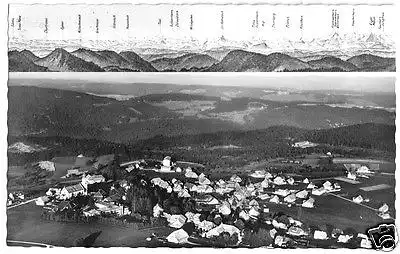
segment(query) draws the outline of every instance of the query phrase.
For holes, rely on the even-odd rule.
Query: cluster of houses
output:
[[[105,183],[105,178],[101,175],[94,175],[84,174],[81,179],[81,182],[74,185],[66,186],[62,188],[49,188],[45,196],[38,197],[35,201],[37,206],[41,206],[45,209],[54,212],[61,212],[67,209],[71,209],[74,205],[70,203],[71,198],[76,197],[79,195],[85,196],[90,195],[94,200],[95,209],[94,207],[87,206],[83,208],[83,215],[89,217],[104,213],[115,214],[119,216],[130,214],[129,209],[118,203],[118,200],[124,199],[126,193],[122,190],[116,189],[112,186],[109,194],[107,197],[104,191],[100,189],[94,192],[88,192],[89,186],[98,183]],[[119,183],[126,191],[129,187],[126,180]]]
[[[163,202],[156,204],[153,208],[153,217],[164,218],[174,231],[164,239],[169,242],[178,244],[187,243],[194,232],[201,237],[210,239],[225,234],[238,236],[236,244],[240,244],[244,235],[243,224],[262,220],[269,228],[269,233],[273,241],[274,246],[285,246],[292,239],[298,237],[319,240],[334,240],[338,243],[345,243],[354,238],[360,238],[360,247],[371,248],[370,240],[362,234],[356,235],[346,235],[341,229],[335,229],[331,235],[322,230],[315,230],[311,231],[300,221],[288,216],[284,219],[273,216],[273,210],[280,206],[295,207],[299,209],[311,209],[315,207],[317,197],[328,193],[341,191],[341,186],[336,182],[325,181],[319,184],[314,183],[308,179],[296,180],[291,176],[272,174],[264,170],[257,170],[246,176],[232,175],[228,178],[212,180],[203,173],[199,173],[188,167],[184,170],[176,166],[171,157],[167,156],[162,161],[161,165],[155,170],[161,173],[176,172],[180,173],[178,179],[165,180],[161,177],[152,178],[149,185],[159,187],[169,193],[176,193],[179,198],[184,198],[193,200],[195,204],[195,211],[181,211],[181,214],[170,214],[164,211]],[[72,208],[71,198],[81,195],[90,195],[95,200],[94,207],[87,206],[83,208],[83,215],[89,217],[106,213],[115,214],[121,216],[130,214],[129,209],[117,201],[126,199],[126,191],[132,186],[125,180],[120,180],[119,184],[122,188],[115,189],[112,185],[108,196],[100,189],[93,192],[88,191],[92,185],[106,182],[102,175],[89,175],[85,169],[90,162],[90,158],[78,155],[74,168],[68,171],[68,175],[82,175],[81,181],[77,184],[60,188],[50,188],[45,195],[36,199],[36,204],[52,211],[61,211]],[[119,165],[129,172],[133,170],[144,169],[146,161],[134,161]],[[387,214],[388,207],[384,205],[379,210],[382,215]],[[361,197],[354,197],[353,202],[367,202]],[[194,230],[187,230],[187,223],[194,225]],[[359,171],[368,172],[364,167]],[[202,217],[205,213],[209,214],[207,218]]]
[[[356,164],[344,164],[345,167],[348,173],[346,177],[352,180],[356,180],[357,177],[368,178],[373,175],[374,175],[374,171],[370,170],[366,165]]]
[[[85,156],[83,154],[79,154],[75,159],[73,166],[69,169],[68,168],[67,173],[65,177],[77,176],[81,176],[88,173],[95,171],[103,166],[107,165],[113,161],[115,156],[113,154],[105,155],[100,156],[96,158]]]
[[[170,156],[166,156],[161,162],[161,163],[149,168],[147,166],[146,168],[147,164],[144,160],[139,160],[131,161],[120,164],[120,167],[125,168],[126,172],[130,172],[134,170],[149,170],[161,173],[181,173],[182,171],[181,167],[177,166],[176,167],[176,163]]]
[[[172,179],[170,182],[159,177],[151,179],[151,183],[164,189],[169,193],[175,192],[179,197],[192,198],[196,203],[196,212],[185,212],[181,214],[167,214],[160,203],[153,207],[153,217],[165,217],[170,227],[176,229],[165,239],[170,242],[179,244],[188,243],[192,233],[184,228],[186,223],[194,223],[196,232],[206,238],[211,238],[224,233],[231,235],[236,234],[239,244],[243,236],[243,229],[236,225],[238,221],[246,222],[263,219],[266,224],[270,225],[270,234],[274,241],[274,246],[283,246],[294,237],[303,237],[320,240],[336,239],[338,243],[344,243],[355,237],[360,239],[361,247],[370,248],[370,243],[367,236],[361,235],[345,235],[340,229],[336,229],[335,235],[330,235],[326,232],[321,230],[310,231],[302,222],[289,217],[284,221],[271,217],[270,208],[276,207],[276,204],[291,206],[297,206],[301,209],[312,209],[315,204],[315,196],[319,196],[325,193],[340,191],[340,187],[337,183],[325,182],[319,187],[307,178],[297,182],[291,177],[276,175],[263,171],[257,171],[249,175],[254,181],[243,181],[239,175],[233,175],[228,179],[210,180],[204,173],[198,174],[188,167],[184,172],[185,180]],[[213,211],[214,217],[201,220],[203,206],[211,207],[208,211]],[[233,217],[233,224],[223,223],[221,218]],[[276,234],[282,231],[286,234]]]
[[[10,192],[7,199],[7,206],[8,206],[12,205],[17,204],[25,200],[25,195],[21,192]]]

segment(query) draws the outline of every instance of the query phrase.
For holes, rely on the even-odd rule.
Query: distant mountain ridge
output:
[[[332,68],[339,68],[345,71],[353,71],[357,69],[355,65],[350,62],[341,60],[341,59],[336,57],[330,56],[326,57],[324,57],[320,59],[308,61],[309,64],[315,68],[327,69]]]
[[[210,67],[207,71],[218,72],[262,72],[281,71],[285,70],[294,71],[303,69],[310,68],[309,64],[298,59],[285,54],[279,53],[274,53],[267,55],[240,50],[233,50],[226,55],[222,60],[222,61]]]
[[[172,70],[174,71],[189,70],[193,68],[199,68],[197,69],[209,67],[214,64],[218,62],[217,60],[210,56],[206,54],[201,54],[192,53],[188,54],[173,58],[159,58],[152,61],[151,62],[159,71]]]
[[[28,50],[16,51],[9,51],[9,72],[41,72],[45,71],[56,72],[100,72],[104,71],[113,72],[153,72],[160,71],[229,72],[274,72],[287,71],[291,72],[314,71],[343,71],[348,72],[361,71],[375,71],[392,72],[396,70],[395,62],[395,58],[388,58],[377,56],[370,54],[363,54],[352,57],[346,60],[330,55],[322,55],[309,61],[299,60],[301,59],[282,53],[272,53],[267,55],[239,49],[230,50],[227,54],[218,60],[208,54],[202,53],[187,53],[175,57],[171,55],[164,57],[160,56],[153,60],[147,61],[133,51],[125,51],[118,53],[111,50],[94,51],[82,48],[76,50],[71,53],[61,48],[57,48],[47,55],[41,58],[37,56]]]

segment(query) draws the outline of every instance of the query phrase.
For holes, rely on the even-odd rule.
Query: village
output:
[[[70,184],[59,185],[49,188],[44,195],[33,199],[36,205],[42,207],[42,219],[58,221],[94,223],[116,221],[120,224],[141,223],[150,227],[156,225],[170,228],[170,233],[166,235],[158,235],[156,231],[147,238],[149,245],[184,246],[207,246],[232,247],[236,246],[253,247],[265,246],[286,248],[297,247],[326,247],[333,248],[347,246],[371,248],[371,243],[365,232],[332,226],[331,227],[311,225],[302,221],[304,211],[319,210],[319,199],[329,196],[347,200],[352,203],[371,208],[376,217],[386,221],[392,219],[387,203],[382,203],[372,209],[368,204],[370,200],[360,195],[345,198],[342,194],[342,184],[355,184],[361,179],[366,179],[375,175],[366,165],[346,164],[347,174],[326,180],[293,177],[288,174],[271,172],[272,170],[255,170],[247,175],[227,174],[218,178],[207,176],[196,163],[180,163],[167,156],[161,161],[138,160],[122,162],[115,166],[114,156],[102,156],[100,160],[78,155],[73,166],[67,170],[64,179],[72,179]],[[8,205],[21,202],[24,198],[22,193],[9,193]],[[101,169],[111,166],[113,171],[112,176],[101,174]],[[49,162],[40,163],[52,171],[54,166]],[[285,214],[285,209],[296,209],[296,213],[291,215]],[[287,161],[283,163],[301,164],[300,160]],[[373,187],[378,190],[386,186],[378,186]]]

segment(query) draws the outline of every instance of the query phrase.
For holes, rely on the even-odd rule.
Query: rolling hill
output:
[[[19,52],[24,55],[26,57],[33,62],[38,61],[36,60],[40,59],[39,57],[34,54],[32,54],[34,53],[28,50],[23,50]]]
[[[362,70],[364,69],[368,71],[368,70],[373,71],[373,69],[377,69],[377,70],[393,66],[395,69],[395,59],[393,58],[386,58],[373,55],[369,54],[364,54],[356,56],[355,56],[348,59],[347,62],[348,62],[354,65],[358,68]]]
[[[321,69],[325,69],[338,68],[343,70],[344,71],[353,71],[357,69],[357,67],[350,62],[344,61],[339,58],[331,56],[329,56],[316,60],[312,60],[307,62],[314,68]]]
[[[106,59],[107,59],[107,65],[105,66],[117,66],[122,68],[131,69],[130,63],[127,60],[117,53],[113,51],[109,50],[104,50],[100,51],[96,51],[96,55],[97,54]]]
[[[71,54],[64,49],[58,48],[53,51],[48,55],[35,61],[36,64],[41,66],[48,67],[49,71],[60,72],[102,72],[103,70],[97,65],[93,63],[85,61]]]
[[[87,62],[91,62],[101,67],[102,68],[112,65],[113,64],[110,64],[107,58],[98,54],[94,51],[87,49],[80,48],[70,53],[73,55]]]
[[[153,72],[157,71],[152,65],[152,64],[148,62],[132,51],[124,51],[119,54],[129,62],[131,67],[133,70],[137,70],[143,72]]]
[[[376,149],[384,151],[395,152],[395,127],[392,125],[366,123],[330,129],[318,130],[308,130],[294,127],[278,125],[269,127],[264,129],[241,131],[229,131],[191,135],[183,135],[175,138],[164,136],[158,136],[150,139],[136,142],[142,146],[150,148],[162,145],[166,148],[189,146],[198,146],[202,147],[234,144],[236,147],[260,147],[265,146],[269,143],[281,143],[286,144],[290,143],[289,138],[293,140],[307,140],[321,144],[336,146],[358,147],[368,149]]]
[[[199,69],[209,67],[217,62],[217,60],[206,54],[202,54],[190,53],[185,55],[173,58],[161,58],[151,61],[152,65],[159,71],[166,71],[170,70],[174,71],[189,70],[193,68]]]
[[[388,125],[367,123],[365,124],[360,124],[325,130],[316,130],[310,131],[305,134],[305,138],[317,143],[323,143],[338,146],[359,147],[371,149],[376,149],[395,152],[396,151],[395,136],[396,127],[393,125]]]
[[[222,61],[214,65],[207,69],[207,71],[214,72],[261,72],[282,71],[286,70],[289,71],[293,71],[311,68],[311,66],[307,63],[297,59],[281,53],[273,53],[269,55],[265,55],[246,51],[242,50],[233,50],[226,55],[222,60]]]
[[[59,136],[8,136],[8,144],[22,143],[31,146],[37,146],[43,148],[33,152],[25,153],[21,152],[15,153],[8,151],[8,165],[19,165],[40,160],[48,160],[56,156],[74,156],[81,154],[94,157],[102,154],[118,153],[126,159],[149,157],[154,158],[162,158],[166,153],[184,160],[193,160],[208,164],[226,165],[256,161],[262,158],[273,158],[277,156],[293,156],[302,154],[319,153],[327,150],[358,155],[376,156],[380,159],[385,158],[393,160],[395,153],[395,127],[390,125],[374,124],[369,123],[324,130],[308,130],[294,127],[282,126],[272,126],[264,129],[254,130],[232,130],[190,135],[185,134],[173,137],[164,135],[159,135],[141,140],[126,140],[122,143],[116,143],[95,139],[75,138]],[[319,147],[306,149],[294,148],[290,145],[297,140],[307,140],[319,143]],[[236,147],[230,150],[229,147]],[[233,155],[236,159],[232,159]]]

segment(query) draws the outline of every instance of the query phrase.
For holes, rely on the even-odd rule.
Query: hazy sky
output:
[[[171,5],[167,4],[155,5],[137,5],[129,4],[107,5],[68,5],[64,4],[48,5],[38,4],[34,5],[12,4],[9,9],[10,36],[14,38],[37,39],[84,39],[98,40],[107,39],[135,39],[154,38],[161,35],[167,38],[195,38],[201,40],[218,38],[223,34],[227,39],[236,40],[248,40],[254,38],[263,39],[280,38],[294,40],[302,38],[308,40],[327,37],[335,31],[345,34],[354,32],[364,34],[373,31],[384,34],[393,34],[396,28],[395,16],[397,11],[390,5],[255,5]],[[336,10],[339,22],[339,28],[332,28],[332,10]],[[78,15],[81,15],[81,33],[78,33]],[[17,16],[21,16],[21,30],[18,30]],[[370,17],[375,17],[375,25],[370,24]],[[223,32],[221,25],[221,11],[223,11]],[[98,19],[99,33],[96,33],[96,19]],[[47,18],[47,33],[45,33],[45,18]],[[191,15],[193,21],[192,30],[190,29]],[[129,15],[129,26],[127,30],[127,15]],[[384,21],[384,26],[380,24],[380,19]],[[60,29],[63,21],[64,30]],[[172,28],[171,25],[171,9],[172,11]],[[113,28],[114,20],[115,14],[115,28]],[[14,19],[14,26],[12,26],[12,19]],[[161,25],[157,24],[161,18]],[[301,19],[303,24],[301,29]]]
[[[39,80],[55,79],[62,80],[78,80],[94,82],[123,84],[138,83],[161,83],[185,85],[204,85],[253,87],[276,88],[307,90],[343,90],[363,92],[389,92],[393,93],[395,90],[395,77],[387,74],[372,73],[359,76],[354,75],[355,73],[320,74],[298,73],[283,74],[265,73],[203,73],[14,73],[10,72],[10,79],[14,80],[18,78],[24,79]]]

